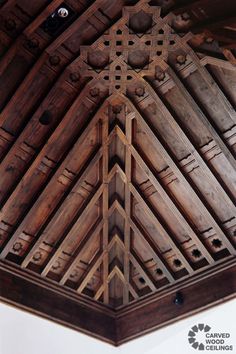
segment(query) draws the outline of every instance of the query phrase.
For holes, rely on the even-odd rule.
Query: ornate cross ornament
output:
[[[118,21],[102,36],[91,46],[81,46],[81,56],[73,64],[77,69],[81,76],[92,78],[96,81],[103,80],[103,85],[109,88],[110,94],[118,91],[125,94],[130,86],[136,81],[140,79],[140,75],[146,77],[154,75],[157,80],[161,81],[165,78],[161,68],[166,68],[165,61],[168,59],[169,55],[185,44],[189,36],[182,38],[169,26],[173,15],[169,15],[164,18],[160,17],[161,8],[156,6],[150,6],[146,0],[138,2],[137,6],[129,7],[124,7],[122,18]],[[186,61],[186,57],[180,54],[178,57],[179,65],[183,65]],[[142,96],[142,91],[139,90],[138,95]]]

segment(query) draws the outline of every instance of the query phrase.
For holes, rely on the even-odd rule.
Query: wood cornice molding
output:
[[[185,281],[177,286],[173,286],[172,288],[150,297],[138,304],[134,304],[128,308],[120,311],[117,315],[116,323],[117,329],[117,344],[120,345],[132,339],[136,338],[172,323],[205,310],[219,304],[221,304],[236,297],[236,259],[226,262],[221,268],[213,271],[199,279],[193,279]],[[183,304],[179,305],[174,302],[178,290],[183,297]],[[227,286],[222,285],[227,283]]]
[[[55,293],[61,295],[65,296],[67,298],[80,303],[83,306],[93,307],[98,311],[106,314],[114,318],[115,314],[113,309],[107,305],[104,305],[95,301],[88,297],[81,296],[78,292],[74,291],[74,292],[64,287],[59,286],[58,283],[51,280],[50,281],[46,280],[39,275],[35,275],[35,273],[29,270],[18,267],[12,264],[11,262],[7,261],[0,260],[0,269],[3,273],[14,274],[19,278],[25,279],[29,283],[37,285]],[[2,291],[2,285],[0,291]],[[5,293],[5,288],[4,291]]]
[[[13,266],[7,262],[0,262],[0,283],[5,285],[0,287],[0,301],[6,303],[79,331],[112,344],[116,346],[172,323],[234,298],[236,294],[236,259],[230,259],[214,269],[209,270],[190,279],[185,280],[169,288],[123,308],[115,310],[104,304],[99,303],[62,288],[57,285],[36,277],[29,272]],[[184,300],[182,305],[175,305],[174,301],[177,291],[182,293]],[[221,285],[226,282],[227,286]]]
[[[115,345],[116,343],[116,332],[114,311],[106,306],[98,304],[94,301],[81,296],[75,292],[75,294],[55,284],[43,280],[42,278],[33,276],[28,272],[11,266],[11,265],[1,261],[0,264],[0,300],[5,303],[12,305],[55,322]]]
[[[130,312],[134,311],[138,309],[146,306],[161,299],[163,297],[167,296],[171,294],[175,294],[177,291],[181,291],[186,288],[190,287],[195,284],[196,284],[200,281],[204,281],[213,277],[217,276],[217,274],[222,273],[236,266],[236,257],[229,257],[229,259],[220,263],[217,267],[213,267],[194,275],[193,277],[187,279],[181,280],[177,283],[165,289],[159,291],[158,293],[149,295],[144,298],[142,302],[135,302],[129,306],[118,309],[119,311],[116,316],[118,318],[124,316]],[[235,280],[236,282],[236,277]],[[233,297],[233,292],[232,295]]]

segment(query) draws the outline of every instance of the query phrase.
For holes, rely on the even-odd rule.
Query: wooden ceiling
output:
[[[116,344],[129,339],[188,314],[232,296],[236,292],[234,279],[236,231],[236,109],[236,1],[199,0],[195,1],[173,0],[115,0],[68,0],[0,1],[0,159],[0,221],[1,295],[3,300]],[[160,312],[153,320],[149,313],[155,313],[154,299]]]

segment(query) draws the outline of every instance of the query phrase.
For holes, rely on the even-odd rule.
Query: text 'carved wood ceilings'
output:
[[[48,315],[44,301],[45,309],[36,308],[25,299],[17,299],[3,293],[3,299],[115,343],[119,343],[180,316],[171,301],[167,308],[173,316],[152,324],[140,324],[137,330],[126,329],[125,317],[153,295],[171,294],[216,274],[235,265],[236,221],[236,116],[235,109],[236,95],[235,38],[219,35],[218,26],[235,35],[236,21],[217,20],[217,0],[212,20],[207,12],[213,1],[128,1],[120,0],[74,1],[33,1],[2,1],[0,35],[0,108],[0,200],[1,204],[0,225],[1,267],[10,274],[65,296],[108,316],[104,329],[109,326],[111,331],[104,334],[101,329],[87,327],[56,313]],[[225,1],[225,11],[236,10],[233,1]],[[218,295],[225,298],[232,294],[232,277],[227,281],[231,292]],[[118,313],[117,326],[109,324]],[[13,281],[5,283],[10,292]],[[73,310],[68,305],[68,314]]]

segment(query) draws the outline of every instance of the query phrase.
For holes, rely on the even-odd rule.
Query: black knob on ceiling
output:
[[[182,293],[181,292],[177,292],[174,299],[174,304],[177,305],[183,305],[184,301],[184,298]]]

